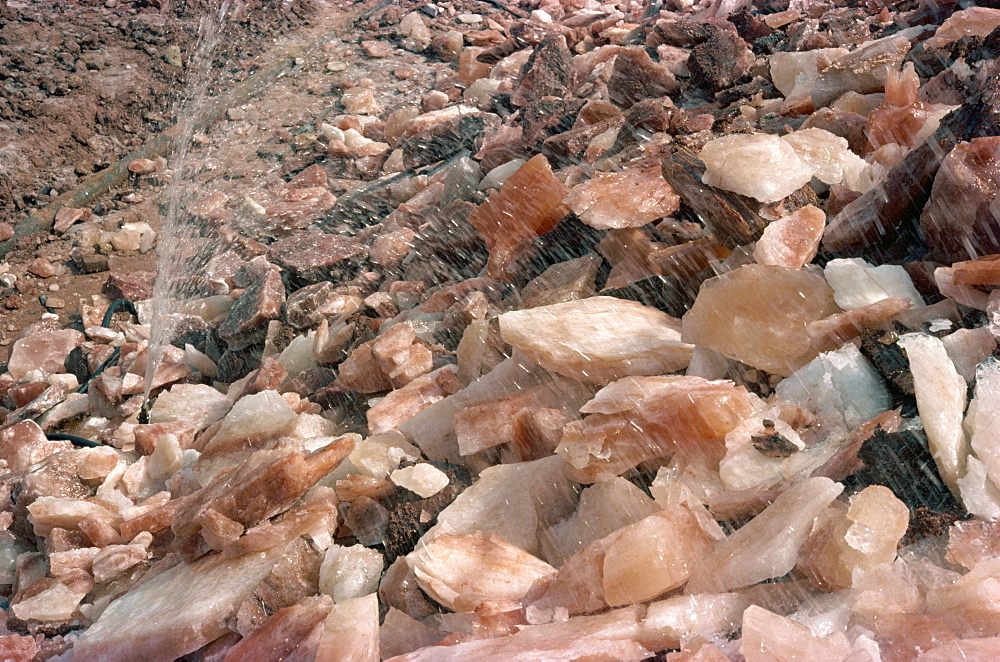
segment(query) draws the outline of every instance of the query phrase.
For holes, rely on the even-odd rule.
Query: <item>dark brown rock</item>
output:
[[[114,300],[123,298],[135,302],[151,298],[153,293],[153,287],[151,283],[132,275],[111,272],[101,290],[109,299]]]
[[[349,280],[356,275],[360,267],[360,262],[365,253],[365,248],[353,238],[340,235],[312,233],[290,237],[272,244],[268,250],[268,259],[283,268],[292,279],[306,283],[313,283],[326,280]]]
[[[568,49],[565,37],[561,35],[543,40],[534,50],[522,69],[511,100],[515,106],[524,106],[531,102],[547,96],[562,98],[571,97],[576,83],[576,76],[572,61],[572,54]]]
[[[735,29],[718,29],[709,39],[693,48],[688,59],[688,67],[693,82],[703,89],[713,92],[717,92],[732,86],[737,80],[747,73],[756,60],[748,44],[736,34]]]
[[[944,160],[934,180],[930,198],[920,218],[920,228],[925,240],[932,250],[929,258],[948,263],[957,262],[1000,252],[1000,218],[990,206],[1000,193],[1000,136],[974,139],[970,142],[958,144]]]
[[[656,22],[651,30],[648,45],[655,47],[661,44],[685,48],[694,46],[708,40],[718,28],[707,22],[684,18],[680,20],[661,19]]]
[[[610,100],[620,107],[627,108],[639,101],[650,98],[658,98],[671,95],[679,91],[679,86],[673,74],[665,67],[652,61],[644,47],[623,47],[616,57],[613,71],[607,85]]]
[[[403,151],[404,167],[413,168],[438,162],[462,150],[472,148],[480,134],[487,130],[496,129],[500,123],[500,119],[495,114],[479,112],[459,112],[459,107],[452,107],[416,118],[403,134],[396,146]]]
[[[624,126],[624,116],[610,118],[595,124],[580,127],[545,139],[542,145],[542,152],[556,168],[575,164],[580,162],[585,151],[595,137],[607,131]]]
[[[577,115],[586,102],[581,99],[545,99],[528,103],[521,111],[521,124],[525,146],[529,148],[549,136],[571,130],[574,124]]]
[[[704,169],[700,161],[687,151],[678,151],[663,162],[663,176],[680,197],[683,203],[697,214],[716,237],[729,247],[744,245],[758,239],[767,223],[754,208],[754,202],[740,195],[703,184],[701,179]]]
[[[266,330],[266,325],[269,320],[278,318],[285,300],[285,289],[278,269],[272,267],[262,276],[249,285],[236,302],[219,328],[219,334],[229,345],[229,349],[237,349],[251,344],[261,339]]]

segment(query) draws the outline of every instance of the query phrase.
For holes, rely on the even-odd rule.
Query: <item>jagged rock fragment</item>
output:
[[[597,173],[595,177],[573,188],[565,202],[581,221],[597,229],[638,227],[672,214],[679,207],[679,198],[662,177],[659,162],[648,162],[627,169],[619,173]]]
[[[502,338],[548,370],[582,381],[603,384],[628,375],[655,375],[678,371],[687,366],[692,348],[681,342],[676,320],[657,310],[638,303],[610,297],[593,297],[580,300],[506,313],[499,318]]]
[[[694,304],[683,318],[682,340],[715,350],[726,356],[778,375],[786,377],[816,356],[817,352],[811,346],[807,332],[808,324],[838,312],[831,289],[822,278],[806,271],[765,265],[746,265],[724,275],[705,281]]]
[[[505,181],[499,192],[495,193],[469,216],[468,220],[478,231],[491,251],[486,273],[492,278],[500,280],[510,280],[516,273],[519,261],[530,246],[532,240],[544,234],[556,226],[569,211],[563,202],[568,192],[562,182],[555,177],[544,155],[539,154],[530,159]]]
[[[608,385],[579,411],[587,415],[583,420],[569,423],[564,429],[562,440],[557,450],[565,458],[574,478],[579,481],[590,483],[609,479],[647,460],[668,457],[679,451],[705,452],[710,456],[720,452],[713,442],[730,431],[757,408],[756,398],[728,381],[711,381],[691,376],[670,376],[666,377],[627,377]]]

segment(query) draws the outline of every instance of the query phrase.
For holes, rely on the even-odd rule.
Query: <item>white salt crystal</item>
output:
[[[827,48],[798,52],[781,52],[775,53],[768,58],[771,76],[775,86],[783,96],[790,96],[797,84],[806,84],[810,86],[814,83],[819,74],[820,65],[826,66],[840,57],[847,54],[849,50],[842,48]]]
[[[422,540],[431,540],[441,533],[473,533],[477,531],[496,533],[508,542],[534,554],[539,548],[538,529],[551,525],[567,516],[576,504],[576,493],[571,482],[565,475],[565,462],[561,455],[553,455],[539,460],[494,466],[482,471],[479,480],[461,494],[438,515],[438,523],[427,532]]]
[[[781,400],[798,405],[816,413],[823,425],[850,430],[891,407],[891,398],[885,387],[881,378],[869,362],[853,344],[845,344],[840,349],[822,354],[778,384],[775,390]]]
[[[795,485],[777,497],[773,503],[749,522],[717,545],[693,573],[686,591],[693,593],[729,590],[746,586],[768,579],[784,575],[794,567],[801,547],[810,532],[812,521],[843,491],[843,486],[827,478],[813,477]]]
[[[202,384],[176,384],[168,390],[160,393],[150,410],[150,423],[181,421],[190,422],[197,431],[208,427],[223,417],[230,408],[230,402],[227,397],[210,386]]]
[[[712,140],[706,143],[699,156],[706,166],[703,183],[754,198],[762,202],[774,202],[782,199],[808,183],[812,176],[812,168],[801,159],[794,148],[787,142],[776,136],[768,134],[734,134]]]
[[[411,491],[423,498],[432,496],[448,485],[449,479],[444,472],[428,463],[422,463],[395,470],[390,475],[390,479],[394,484]]]
[[[962,425],[966,402],[967,387],[964,379],[959,375],[947,353],[941,340],[930,335],[914,333],[901,336],[899,343],[906,353],[914,381],[914,388],[919,414],[927,435],[929,446],[943,480],[953,492],[958,493],[957,479],[964,473],[966,458],[969,452]]]
[[[524,159],[514,159],[505,163],[490,170],[480,183],[478,187],[479,190],[485,190],[489,188],[498,188],[515,172],[526,162]]]
[[[968,456],[967,461],[967,473],[957,481],[959,495],[964,506],[973,515],[988,520],[994,520],[1000,518],[1000,491],[995,484],[987,475],[986,465],[974,456]]]
[[[43,622],[54,621],[62,621],[71,618],[77,607],[86,594],[71,589],[61,582],[57,582],[52,586],[41,592],[12,606],[14,615],[23,620],[34,620]]]
[[[811,168],[814,176],[826,184],[844,183],[850,189],[861,192],[871,187],[871,179],[868,173],[868,164],[849,149],[847,140],[823,129],[815,128],[808,128],[780,137],[794,148],[799,158]]]
[[[183,453],[176,435],[168,433],[160,437],[152,454],[148,455],[147,471],[151,479],[158,480],[170,476],[181,468],[183,464]]]
[[[349,459],[360,473],[379,479],[384,479],[405,459],[411,462],[417,461],[420,457],[420,451],[406,440],[405,436],[395,430],[385,433],[374,435],[364,440],[358,439]]]
[[[293,428],[296,420],[296,414],[277,391],[268,390],[240,398],[226,416],[219,431],[211,440],[206,448],[223,446],[233,442],[246,443],[286,433]]]
[[[967,383],[972,384],[976,378],[976,369],[980,362],[990,356],[996,347],[996,338],[987,327],[980,327],[973,329],[958,329],[953,333],[942,338],[945,348],[959,373],[965,378]]]
[[[972,428],[971,447],[983,464],[990,479],[996,485],[1000,485],[1000,363],[992,359],[981,363],[976,371],[975,411]],[[971,407],[969,416],[974,416]]]
[[[337,603],[371,594],[376,592],[383,567],[383,556],[376,550],[361,545],[345,546],[334,545],[327,549],[320,568],[319,587],[321,592],[332,597]]]
[[[859,258],[832,259],[826,266],[824,274],[829,285],[833,288],[835,301],[843,310],[850,310],[874,303],[892,296],[900,296],[910,299],[915,306],[924,306],[924,301],[914,286],[911,279],[903,267],[896,265],[884,265],[876,267]]]

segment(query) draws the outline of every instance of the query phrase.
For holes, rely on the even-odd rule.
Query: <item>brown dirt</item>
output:
[[[211,0],[144,0],[137,2],[74,0],[44,3],[1,0],[0,9],[0,221],[14,225],[61,193],[75,188],[84,177],[102,169],[140,147],[146,139],[173,126],[191,78],[190,63],[204,18],[213,16],[221,3]],[[65,323],[79,302],[99,293],[108,273],[76,274],[68,259],[71,242],[46,233],[36,233],[19,242],[0,265],[0,271],[17,275],[15,287],[0,286],[0,345],[8,346],[20,330],[46,312],[38,298],[45,295]],[[222,74],[209,82],[209,93],[221,92],[253,74],[262,65],[261,57],[280,37],[288,38],[305,28],[321,9],[330,9],[331,4],[304,0],[276,3],[259,0],[242,0],[242,9],[231,16],[212,55],[213,70]],[[157,227],[159,208],[146,192],[128,188],[113,191],[91,209],[111,232],[124,222],[144,220]],[[155,268],[155,256],[113,252],[109,257],[111,271],[149,273]],[[70,268],[64,274],[40,280],[25,272],[25,265],[38,256]],[[150,189],[152,184],[133,182],[135,189]],[[172,56],[179,49],[182,66]]]

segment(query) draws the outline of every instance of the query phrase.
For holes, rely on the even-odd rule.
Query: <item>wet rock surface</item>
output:
[[[0,275],[0,344],[9,347],[0,377],[0,590],[6,617],[0,650],[14,659],[130,657],[140,645],[151,659],[851,659],[949,659],[994,653],[1000,463],[997,445],[998,180],[997,14],[991,6],[583,2],[298,3],[247,7],[226,19],[202,100],[218,114],[187,139],[184,160],[138,149],[133,136],[179,131],[192,110],[161,103],[168,83],[200,89],[192,25],[211,3],[60,3],[49,11],[0,0],[0,115],[17,133],[0,154],[12,177],[0,183]],[[125,179],[111,189],[74,197],[117,159]],[[225,87],[281,71],[236,103]],[[25,232],[42,209],[53,225]],[[254,57],[281,30],[275,49]]]

